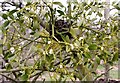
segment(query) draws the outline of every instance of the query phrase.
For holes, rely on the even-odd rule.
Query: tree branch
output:
[[[1,75],[14,82],[17,83],[17,81],[16,80],[9,77],[1,73],[0,74]]]
[[[107,73],[114,68],[111,68],[109,69],[104,73],[103,73],[95,78],[94,81],[97,81],[98,78],[104,75],[106,75],[106,73]]]
[[[32,41],[30,42],[35,42],[43,44],[46,44],[44,42],[36,41],[36,39],[33,40],[31,39],[26,38],[21,36],[20,38],[24,39],[25,40]],[[42,37],[44,36],[39,36],[37,39],[41,37]],[[43,37],[46,38],[50,38],[48,37]]]
[[[62,63],[66,61],[68,61],[72,58],[71,57],[63,59]],[[55,64],[53,65],[56,66],[60,64],[60,62],[59,62]]]

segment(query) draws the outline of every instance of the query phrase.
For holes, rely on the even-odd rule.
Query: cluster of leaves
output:
[[[47,3],[43,1],[39,1],[41,2],[28,2],[25,6],[20,9],[16,9],[10,10],[2,14],[1,15],[1,16],[4,20],[4,22],[0,28],[3,34],[3,38],[2,40],[1,47],[2,51],[0,51],[5,64],[3,66],[3,70],[0,71],[1,75],[6,77],[6,78],[15,82],[19,81],[20,80],[26,81],[30,80],[34,81],[39,80],[38,77],[42,80],[47,80],[49,79],[44,78],[45,74],[45,73],[49,73],[47,75],[50,79],[50,80],[59,81],[63,80],[61,81],[71,80],[73,81],[78,79],[83,81],[94,80],[94,75],[96,75],[96,70],[99,65],[100,65],[100,61],[103,60],[105,64],[106,63],[110,63],[112,65],[114,61],[118,61],[118,46],[117,48],[118,40],[118,22],[115,18],[117,17],[111,17],[106,23],[103,19],[103,14],[101,13],[105,7],[105,4],[100,2],[93,2],[89,3],[85,2],[68,2],[71,3],[67,6],[69,7],[65,7],[59,2],[55,2]],[[69,25],[69,30],[64,30],[72,36],[72,40],[69,35],[65,35],[61,34],[63,32],[57,32],[56,29],[62,28],[63,31],[65,27],[55,26],[56,19],[57,20],[59,20],[58,17],[64,20],[66,20],[65,23],[73,21],[73,23]],[[62,39],[62,41],[61,42],[57,36],[56,38],[56,34],[60,35]],[[57,5],[59,9],[51,7],[53,6],[53,5]],[[68,13],[64,10],[69,10],[70,7],[70,12]],[[95,17],[91,18],[91,15],[95,15]],[[8,73],[8,76],[4,75],[4,73]],[[98,19],[97,17],[99,17],[99,21]],[[73,7],[71,5],[72,3]]]

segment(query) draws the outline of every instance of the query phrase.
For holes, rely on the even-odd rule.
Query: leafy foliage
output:
[[[89,3],[85,2],[69,2],[68,7],[64,7],[61,2],[52,2],[48,3],[44,1],[38,2],[29,2],[21,8],[17,8],[2,14],[1,16],[4,20],[4,22],[0,28],[3,34],[2,47],[1,45],[3,58],[5,65],[3,65],[3,69],[6,69],[5,73],[11,74],[14,76],[10,78],[6,76],[9,80],[16,81],[21,80],[26,81],[30,80],[34,81],[39,80],[40,77],[42,81],[48,80],[43,78],[46,74],[45,73],[49,76],[49,80],[55,81],[78,80],[86,81],[90,80],[94,80],[94,76],[96,75],[96,70],[102,59],[105,63],[109,63],[111,64],[118,60],[118,48],[117,46],[119,37],[118,36],[119,31],[118,28],[118,20],[115,19],[116,15],[112,16],[107,22],[104,21],[102,12],[105,7],[105,3],[97,2],[93,2]],[[59,6],[58,9],[54,8],[54,4],[55,5]],[[91,18],[92,14],[95,16]],[[66,9],[69,13],[65,11]],[[0,73],[4,73],[0,71]]]

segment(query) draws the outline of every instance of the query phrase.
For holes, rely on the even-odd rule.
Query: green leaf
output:
[[[114,42],[114,43],[118,42],[118,40],[116,36],[113,36],[112,39]]]
[[[40,28],[40,25],[37,19],[34,19],[33,22],[33,31],[35,31],[35,30]]]
[[[86,58],[91,58],[92,55],[90,54],[92,53],[86,52],[85,55]]]
[[[56,30],[56,33],[64,40],[62,41],[66,41],[65,36],[61,34],[61,33]]]
[[[38,50],[36,46],[32,45],[31,47],[32,51],[37,51]]]
[[[29,3],[28,1],[26,5],[27,6],[31,5],[30,1]]]
[[[5,66],[7,70],[13,69],[12,68],[12,67],[10,63],[9,63]]]
[[[91,21],[95,22],[94,21],[98,19],[96,18],[93,18]]]
[[[62,35],[61,33],[61,36],[65,43],[66,42],[70,42],[69,36],[67,35]]]
[[[67,34],[66,37],[66,42],[70,42],[69,36]]]
[[[17,14],[17,17],[19,17],[23,16],[23,13],[22,15],[19,11]]]
[[[50,64],[54,59],[54,55],[53,54],[49,54],[47,56],[46,54],[46,59]]]
[[[104,53],[108,55],[112,55],[111,54],[109,51],[105,50],[104,49]]]
[[[86,6],[88,4],[86,2],[82,2],[83,6]]]
[[[89,6],[85,6],[85,10],[87,10],[91,8]]]
[[[119,56],[118,52],[116,52],[113,57],[112,60],[113,61],[117,61],[118,59],[118,54]]]
[[[74,5],[73,10],[78,6]]]
[[[22,75],[21,78],[23,81],[27,81],[28,79],[28,73],[27,75],[26,73]]]
[[[6,14],[2,14],[2,17],[3,19],[7,19],[8,15]]]
[[[2,44],[0,42],[0,55],[4,53],[2,51],[3,49]]]
[[[22,74],[21,77],[21,78],[23,81],[27,81],[29,77],[30,71],[30,69],[25,69]]]
[[[8,20],[4,22],[3,27],[7,27],[9,25],[10,21]]]
[[[89,11],[88,15],[92,15],[92,11]]]
[[[60,2],[53,2],[53,4],[58,5],[62,7],[64,7],[62,3]]]
[[[97,45],[96,44],[92,44],[87,48],[90,50],[96,50],[97,49]]]
[[[117,31],[118,27],[119,26],[114,26],[113,31]]]
[[[113,6],[118,10],[120,10],[120,6],[117,4]]]
[[[91,5],[89,6],[93,5],[93,0],[89,5]]]
[[[41,60],[39,66],[40,68],[44,68],[47,61],[48,60]]]
[[[36,37],[36,38],[40,36],[40,32],[36,32],[35,31],[31,32],[35,35],[33,36]]]
[[[74,28],[71,28],[70,31],[71,35],[75,38],[76,38],[76,33]]]
[[[14,56],[14,54],[11,54],[7,57],[10,58]]]
[[[19,10],[14,9],[16,10],[11,10],[9,13],[9,15],[14,15],[12,14],[18,11]]]
[[[14,56],[15,55],[10,52],[7,52],[4,56],[4,57],[6,60]]]
[[[13,14],[19,10],[17,10],[16,9],[11,11],[10,10],[9,14],[8,14],[11,19],[14,19],[14,15]]]
[[[64,12],[60,10],[57,10],[57,11],[60,15],[64,15]]]
[[[60,34],[61,38],[66,42],[66,37],[64,35]]]
[[[97,55],[95,58],[98,65],[100,64],[100,59]]]
[[[98,12],[98,14],[97,12],[98,16],[102,17],[103,16],[102,13]]]
[[[12,19],[14,19],[14,16],[12,15],[8,16]]]

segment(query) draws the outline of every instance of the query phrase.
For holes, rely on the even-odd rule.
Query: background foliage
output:
[[[66,7],[60,2],[46,2],[42,0],[38,2],[27,2],[26,4],[10,2],[3,2],[4,6],[2,7],[3,11],[1,14],[2,19],[4,19],[2,24],[0,28],[2,35],[0,42],[1,46],[0,47],[0,53],[3,61],[3,65],[1,71],[0,69],[0,74],[7,79],[16,82],[21,80],[24,81],[33,80],[31,81],[41,80],[45,81],[47,80],[56,81],[60,81],[73,80],[71,81],[80,80],[85,81],[96,80],[97,78],[96,70],[102,60],[104,64],[108,63],[111,65],[116,61],[118,61],[118,42],[119,37],[118,35],[119,31],[118,22],[117,18],[119,17],[117,13],[109,17],[107,21],[104,20],[103,13],[107,3],[103,2],[95,1],[89,3],[87,2],[68,2],[68,6]],[[61,27],[71,34],[72,38],[68,35],[62,30],[61,32],[56,32],[60,30],[59,26],[55,26],[55,22],[60,19],[71,25],[67,27]],[[15,9],[5,10],[5,3],[15,7]],[[115,7],[109,11],[112,11],[113,9],[120,10],[119,5],[115,3],[111,4]],[[57,33],[62,39],[62,41],[55,36]],[[49,34],[51,30],[52,34]],[[73,22],[72,25],[71,21]]]

